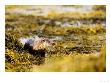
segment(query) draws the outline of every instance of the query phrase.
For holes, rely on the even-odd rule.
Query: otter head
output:
[[[50,46],[56,45],[54,44],[56,43],[52,40],[47,38],[41,38],[37,41],[35,40],[33,44],[33,50],[45,49],[49,47]]]

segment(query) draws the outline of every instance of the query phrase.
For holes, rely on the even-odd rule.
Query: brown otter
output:
[[[37,64],[39,65],[44,63],[45,61],[45,57],[46,49],[50,46],[56,45],[55,44],[55,42],[51,39],[46,38],[42,37],[41,38],[37,37],[33,38],[30,38],[25,40],[24,45],[24,50],[28,51],[28,52],[37,58],[38,60]]]

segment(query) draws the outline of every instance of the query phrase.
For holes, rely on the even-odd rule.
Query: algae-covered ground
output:
[[[105,72],[106,70],[106,6],[102,5],[58,5],[54,6],[50,5],[41,6],[33,5],[6,5],[5,8],[5,71],[10,72],[38,72],[36,71],[45,72]],[[31,54],[24,50],[23,45],[20,41],[21,38],[25,38],[32,37],[34,36],[45,37],[50,39],[54,39],[55,43],[55,45],[48,49],[46,51],[45,63],[40,65],[36,65],[37,59]]]

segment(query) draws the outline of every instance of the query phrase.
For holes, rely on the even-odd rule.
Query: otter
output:
[[[46,49],[50,46],[56,45],[55,44],[55,42],[51,39],[43,37],[40,37],[40,39],[37,35],[35,38],[29,38],[24,40],[24,50],[28,51],[28,52],[38,59],[37,65],[38,64],[39,65],[44,63],[45,61]],[[23,43],[23,38],[21,42]]]

